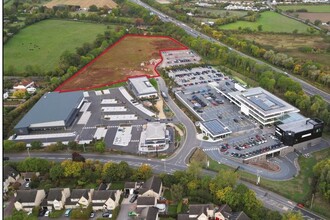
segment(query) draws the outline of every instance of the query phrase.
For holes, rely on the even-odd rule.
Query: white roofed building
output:
[[[129,88],[134,94],[137,98],[157,98],[158,96],[157,90],[155,88],[150,82],[147,77],[143,76],[143,77],[130,78],[128,81],[128,86]]]
[[[144,152],[156,152],[163,151],[167,150],[169,146],[168,144],[169,136],[169,132],[166,127],[166,123],[154,122],[150,122],[145,125],[143,130],[141,133],[140,143],[139,147],[139,151]]]

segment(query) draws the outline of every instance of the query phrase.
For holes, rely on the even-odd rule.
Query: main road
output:
[[[184,23],[173,18],[159,11],[145,3],[140,1],[141,0],[130,0],[135,3],[136,3],[150,11],[159,16],[162,21],[167,22],[171,22],[179,27],[183,29],[189,34],[194,37],[200,37],[209,41],[218,43],[219,44],[226,47],[244,57],[246,57],[257,62],[257,63],[266,65],[273,69],[273,70],[281,73],[286,75],[291,78],[295,81],[300,83],[304,91],[309,95],[320,95],[326,102],[330,103],[330,94],[321,90],[310,84],[292,75],[288,74],[284,71],[267,63],[245,54],[237,50],[236,50],[221,42],[198,31]]]

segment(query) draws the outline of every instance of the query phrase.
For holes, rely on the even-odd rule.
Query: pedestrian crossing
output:
[[[217,147],[216,147],[214,148],[203,149],[204,152],[209,151],[215,151],[220,149]]]
[[[129,142],[138,143],[141,141],[139,140],[132,140]]]

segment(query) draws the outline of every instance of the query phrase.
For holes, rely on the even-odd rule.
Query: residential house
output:
[[[224,204],[220,206],[218,211],[221,212],[222,215],[227,219],[229,219],[230,215],[231,217],[232,211],[232,210],[230,206],[226,204]]]
[[[20,177],[20,176],[19,172],[14,169],[13,167],[7,165],[4,167],[3,174],[3,187],[4,193],[8,192],[8,188],[10,185],[11,184],[16,182]]]
[[[224,220],[226,219],[218,209],[218,207],[216,207],[212,204],[196,204],[192,205],[189,205],[189,213],[185,214],[179,214],[177,219],[180,220],[207,220],[211,218],[217,220]]]
[[[98,190],[108,190],[110,186],[110,184],[102,183],[101,183],[98,188]]]
[[[34,86],[34,82],[30,80],[25,79],[20,82],[14,85],[13,88],[15,91],[18,90],[27,90],[27,88],[32,88]]]
[[[125,182],[124,187],[124,193],[128,195],[133,194],[134,191],[137,187],[137,182]]]
[[[17,192],[15,194],[15,201],[14,205],[17,211],[21,210],[28,211],[26,212],[32,211],[33,208],[40,205],[42,201],[45,197],[46,195],[44,190],[43,189],[41,190],[17,190]]]
[[[66,209],[71,208],[76,208],[80,206],[86,209],[91,202],[92,194],[94,190],[86,189],[73,189],[70,196],[66,199],[65,206]]]
[[[143,209],[142,210],[139,214],[139,219],[148,220],[159,220],[158,212],[158,208],[152,207],[147,207]]]
[[[136,207],[138,208],[153,207],[157,204],[157,201],[155,197],[139,196],[137,199],[137,205]]]
[[[95,190],[92,196],[92,206],[94,211],[101,210],[114,210],[119,204],[120,196],[122,192],[119,190],[97,190],[96,192]]]
[[[56,210],[60,210],[64,208],[65,203],[68,197],[70,197],[70,189],[68,188],[51,188],[48,193],[48,195],[46,201],[47,201],[46,205],[49,211],[53,209]]]
[[[250,219],[242,210],[241,212],[237,212],[232,214],[229,218],[229,220],[250,220]]]
[[[159,199],[161,197],[162,191],[162,184],[161,179],[157,176],[153,176],[147,180],[142,186],[139,190],[139,194],[142,196],[147,197],[154,197],[157,199]]]

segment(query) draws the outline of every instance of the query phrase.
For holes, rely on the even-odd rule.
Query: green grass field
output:
[[[24,71],[27,65],[35,66],[39,66],[42,71],[54,70],[58,63],[60,56],[65,50],[72,51],[86,42],[92,42],[96,39],[96,35],[104,32],[108,26],[105,25],[70,21],[52,20],[45,20],[23,29],[4,45],[4,66],[5,74],[9,66],[14,66],[18,72]]]
[[[258,26],[262,24],[262,31],[267,32],[283,32],[292,33],[293,30],[297,29],[299,34],[300,33],[307,33],[307,30],[308,26],[302,23],[286,17],[274,12],[266,11],[268,12],[263,12],[260,17],[256,22],[240,21],[220,26],[221,29],[230,30],[238,30],[240,26],[242,29],[246,27],[248,27],[254,30],[257,30]]]
[[[305,9],[309,12],[316,12],[314,13],[323,12],[329,12],[330,14],[330,6],[329,4],[323,5],[305,5],[301,4],[299,5],[285,5],[277,6],[277,8],[282,10],[283,11],[290,10],[294,10]]]

